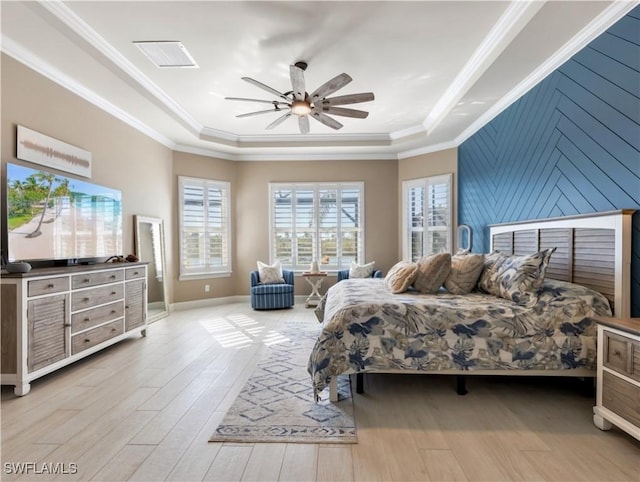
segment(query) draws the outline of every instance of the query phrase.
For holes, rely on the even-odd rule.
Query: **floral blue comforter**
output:
[[[332,376],[369,371],[401,370],[405,369],[430,371],[445,370],[510,370],[514,369],[557,370],[581,367],[594,370],[596,363],[596,327],[590,316],[611,314],[608,302],[601,294],[579,285],[553,280],[545,280],[537,305],[530,308],[487,294],[452,295],[443,291],[432,296],[413,292],[391,294],[380,279],[349,279],[340,282],[330,288],[316,309],[316,315],[324,327],[310,355],[308,366],[316,395],[328,385]]]

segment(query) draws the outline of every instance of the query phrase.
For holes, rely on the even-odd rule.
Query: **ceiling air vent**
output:
[[[134,43],[158,68],[198,68],[197,64],[181,42],[177,41],[135,41]]]

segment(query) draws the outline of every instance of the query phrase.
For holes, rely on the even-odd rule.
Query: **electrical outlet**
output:
[[[204,287],[204,291],[206,292],[210,292],[210,286],[209,284],[205,284]]]

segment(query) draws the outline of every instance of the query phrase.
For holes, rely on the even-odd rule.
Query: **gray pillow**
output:
[[[413,287],[417,290],[423,293],[432,294],[436,293],[443,284],[447,278],[451,269],[451,257],[450,253],[440,253],[420,258],[417,262],[418,269],[415,281],[413,283]]]
[[[470,293],[475,287],[482,272],[484,265],[484,254],[461,253],[454,255],[451,259],[451,270],[447,278],[444,283],[445,288],[452,294],[460,295]]]
[[[496,252],[485,257],[485,266],[478,283],[479,288],[488,293],[517,303],[524,306],[533,306],[537,303],[539,290],[542,286],[547,267],[555,248],[528,255],[522,256],[509,256]]]

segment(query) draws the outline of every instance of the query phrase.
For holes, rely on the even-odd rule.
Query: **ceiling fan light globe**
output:
[[[304,116],[308,115],[311,111],[311,106],[308,102],[304,101],[293,101],[291,105],[291,110],[293,114],[300,116]]]

